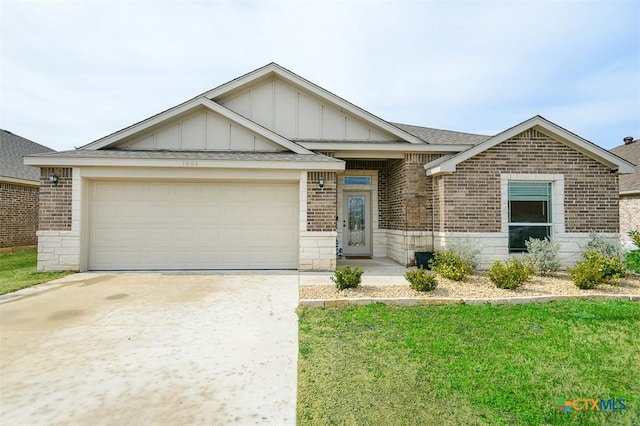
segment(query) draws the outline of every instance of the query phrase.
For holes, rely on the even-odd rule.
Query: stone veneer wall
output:
[[[0,182],[0,249],[5,249],[32,246],[36,244],[36,232],[38,225],[38,207],[39,187],[35,185],[28,185]]]
[[[38,271],[79,270],[80,244],[80,236],[78,230],[72,231],[72,204],[73,170],[69,168],[42,168],[39,204],[39,228],[37,232],[38,244]],[[52,171],[59,177],[58,186],[53,186],[47,178]]]
[[[628,231],[635,230],[640,231],[640,194],[636,195],[629,195],[620,197],[620,236],[622,241],[626,242],[632,240],[628,235]]]
[[[617,175],[611,173],[608,167],[566,146],[535,130],[530,129],[458,165],[456,172],[438,179],[440,222],[439,230],[458,232],[501,232],[500,173],[529,174],[560,174],[564,176],[565,232],[591,232],[617,233],[619,225],[617,188],[618,184]]]
[[[306,181],[306,192],[300,196],[306,198],[306,230],[300,230],[299,270],[303,271],[316,270],[333,270],[336,266],[336,239],[337,235],[336,226],[337,176],[335,172],[321,172],[307,172]],[[319,183],[320,177],[324,177],[325,183],[324,188],[320,190]]]

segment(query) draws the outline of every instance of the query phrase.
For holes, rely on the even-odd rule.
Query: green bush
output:
[[[637,274],[640,274],[640,250],[635,250],[626,254],[626,265],[627,269]]]
[[[480,252],[479,248],[472,243],[467,239],[459,239],[453,241],[450,245],[449,249],[464,261],[464,262],[468,264],[471,270],[475,270],[478,265],[478,256]]]
[[[348,288],[357,288],[361,282],[361,277],[364,271],[357,266],[352,269],[349,265],[340,268],[336,268],[334,272],[334,277],[331,277],[331,280],[335,283],[338,290],[342,290]]]
[[[405,278],[410,284],[410,288],[417,291],[430,291],[435,289],[438,285],[436,277],[434,274],[427,271],[421,267],[417,269],[410,270],[405,273]]]
[[[615,242],[607,240],[599,234],[592,232],[590,235],[590,239],[587,245],[585,252],[597,252],[605,258],[617,258],[622,264],[624,260],[624,251],[622,246],[619,241],[615,241]]]
[[[640,248],[640,232],[637,230],[632,230],[628,232],[628,236],[631,237],[632,240],[635,245],[639,248]]]
[[[614,279],[623,278],[626,276],[626,264],[617,257],[605,257],[600,253],[593,250],[589,250],[582,254],[586,262],[590,264],[601,271],[603,282],[608,282]]]
[[[559,270],[561,265],[558,256],[560,248],[559,244],[551,241],[548,237],[542,240],[531,238],[525,242],[528,252],[527,259],[537,274],[544,276]]]
[[[575,285],[581,289],[593,289],[603,282],[603,276],[602,271],[591,263],[586,261],[582,262],[577,262],[574,269],[569,269],[569,273]]]
[[[590,249],[583,253],[584,261],[576,263],[576,268],[568,270],[575,285],[582,289],[591,289],[596,288],[599,284],[626,277],[626,264],[617,257],[607,257],[594,249]]]
[[[496,287],[504,289],[516,289],[534,273],[531,267],[525,263],[521,262],[517,259],[511,259],[503,263],[498,260],[494,262],[488,273],[489,280],[496,285]]]
[[[472,266],[452,250],[448,248],[448,250],[435,253],[433,258],[429,262],[430,268],[445,278],[457,281],[461,281],[472,272]]]

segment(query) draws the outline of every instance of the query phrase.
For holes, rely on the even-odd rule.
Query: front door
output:
[[[344,192],[343,209],[343,251],[345,256],[371,256],[371,229],[372,231],[371,219],[370,192]]]

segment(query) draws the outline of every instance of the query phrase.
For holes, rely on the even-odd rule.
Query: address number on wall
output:
[[[197,167],[198,165],[198,161],[194,160],[183,160],[183,167]]]

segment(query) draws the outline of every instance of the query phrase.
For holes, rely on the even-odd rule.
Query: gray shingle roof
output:
[[[636,170],[634,174],[620,175],[619,179],[620,185],[620,192],[636,191],[640,191],[640,140],[636,140],[629,144],[616,147],[609,150],[616,155],[636,165]]]
[[[114,149],[90,150],[78,149],[78,150],[55,152],[38,155],[38,157],[83,158],[105,158],[128,159],[168,159],[201,160],[225,160],[248,161],[305,161],[342,162],[340,160],[319,154],[298,154],[290,152],[247,152],[225,151],[173,151],[151,150],[120,150]]]
[[[38,168],[24,165],[23,161],[23,157],[28,155],[51,152],[54,150],[17,135],[5,130],[0,129],[0,176],[22,179],[26,180],[39,181],[40,176],[40,172]]]
[[[476,145],[490,138],[490,136],[473,134],[468,133],[445,130],[424,127],[397,123],[390,123],[430,144],[457,144]]]

